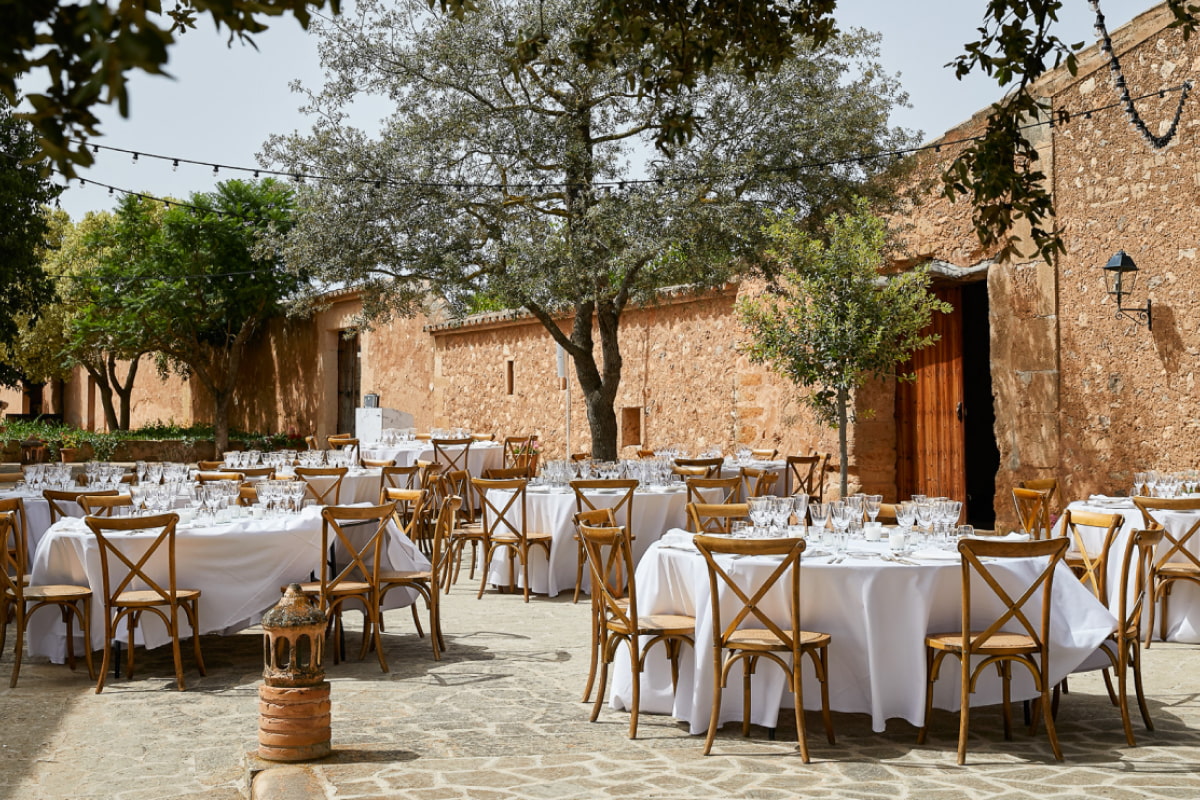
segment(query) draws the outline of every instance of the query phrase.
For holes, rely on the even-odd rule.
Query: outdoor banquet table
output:
[[[434,447],[429,441],[418,440],[391,445],[381,443],[368,443],[361,446],[361,458],[376,460],[391,460],[395,465],[405,467],[414,465],[419,460],[432,462],[434,458]],[[467,460],[467,468],[473,477],[482,477],[486,469],[502,468],[503,464],[503,446],[495,442],[475,442],[470,445]],[[453,454],[461,451],[461,447],[446,447],[446,451]]]
[[[888,719],[899,717],[915,725],[922,724],[925,709],[926,667],[925,634],[957,630],[961,627],[961,567],[957,552],[921,551],[907,557],[914,565],[882,560],[887,543],[855,542],[851,550],[860,556],[832,564],[830,555],[803,555],[801,590],[802,628],[832,634],[828,657],[830,706],[833,711],[870,714],[874,731],[883,732]],[[672,531],[646,553],[636,572],[639,614],[673,613],[696,616],[696,649],[683,648],[677,691],[672,695],[669,663],[656,646],[643,672],[640,707],[643,713],[666,713],[689,723],[692,734],[707,731],[711,712],[713,674],[710,594],[705,560],[690,544],[691,533]],[[1115,617],[1061,564],[1055,572],[1052,619],[1051,682],[1056,683],[1085,661],[1115,627]],[[774,728],[781,708],[791,708],[791,696],[781,671],[768,665],[753,676],[751,722]],[[957,660],[947,658],[935,688],[936,707],[957,710],[960,689]],[[621,650],[616,658],[610,703],[617,710],[629,708],[631,693],[630,663]],[[722,723],[742,718],[741,667],[732,669],[720,716]],[[752,580],[764,580],[779,561],[766,557],[747,557],[728,562],[730,574],[749,573]],[[997,575],[1029,581],[1040,571],[1041,560],[1024,559],[992,567]],[[764,599],[762,608],[785,625],[788,615],[785,580]],[[987,671],[972,702],[983,705],[1000,701],[1000,686],[992,671]],[[805,708],[820,709],[819,685],[806,658],[804,670]],[[1013,669],[1013,699],[1020,700],[1036,696],[1026,669]],[[982,592],[972,600],[977,619],[995,618],[1002,610],[994,598],[985,603]],[[733,613],[737,600],[723,592],[723,615]]]
[[[19,498],[23,500],[26,514],[27,530],[29,537],[29,547],[32,552],[50,525],[50,513],[48,501],[42,496],[41,492],[21,491],[10,491],[0,492],[0,499],[8,499]],[[71,512],[82,516],[82,509],[70,508]]]
[[[1106,576],[1110,592],[1110,609],[1116,612],[1119,599],[1117,595],[1125,545],[1132,531],[1144,527],[1141,513],[1129,497],[1108,497],[1096,495],[1086,501],[1076,501],[1069,504],[1067,509],[1100,513],[1118,513],[1123,515],[1124,522],[1116,538],[1106,571]],[[1172,586],[1167,615],[1167,641],[1190,643],[1200,643],[1200,587],[1186,581],[1177,581]],[[1158,510],[1155,515],[1172,535],[1181,536],[1200,518],[1200,511],[1172,511]],[[1101,532],[1085,528],[1080,528],[1091,553],[1101,547]],[[1194,553],[1200,553],[1200,533],[1189,541],[1187,549]],[[1161,604],[1156,610],[1153,636],[1158,639],[1161,609]],[[1158,554],[1165,554],[1171,545],[1165,538],[1158,548]],[[1058,533],[1062,533],[1059,521]]]
[[[176,545],[177,587],[201,589],[200,618],[202,633],[234,633],[257,623],[264,612],[277,603],[283,585],[308,580],[321,563],[321,507],[311,506],[296,514],[239,518],[227,523],[214,524],[182,523],[177,526]],[[31,561],[32,584],[80,584],[93,588],[92,648],[103,648],[103,588],[98,543],[80,518],[61,519],[45,534]],[[42,613],[31,618],[29,632],[30,651],[60,663],[65,657],[65,627],[57,615]],[[421,570],[430,567],[427,558],[392,524],[386,551],[386,566],[398,570]],[[142,616],[139,641],[150,649],[169,642],[165,628],[155,615]],[[411,590],[402,589],[388,595],[388,608],[410,605],[417,597]],[[151,562],[149,572],[159,580],[167,581],[165,550]],[[151,535],[133,533],[118,535],[123,544],[130,540],[151,543]],[[183,636],[191,633],[181,614]]]
[[[570,489],[552,489],[546,486],[530,485],[527,490],[526,502],[529,518],[525,527],[529,531],[542,531],[551,533],[550,561],[546,561],[544,550],[539,547],[530,550],[530,578],[532,591],[554,597],[560,592],[574,589],[578,562],[578,546],[575,540],[574,515],[577,509],[574,492]],[[682,484],[668,487],[636,490],[633,501],[632,548],[636,562],[665,531],[686,525],[686,491]],[[507,586],[509,569],[506,549],[500,549],[489,566],[489,583]],[[596,508],[611,507],[621,500],[624,490],[593,490],[585,493]],[[628,524],[623,508],[617,516],[617,524]],[[519,588],[524,585],[518,563],[515,580]],[[504,501],[499,498],[491,502],[503,509]],[[585,566],[583,586],[586,590],[588,575]],[[497,496],[505,493],[492,490]]]
[[[722,466],[719,477],[724,478],[736,477],[740,476],[742,467],[746,467],[766,470],[778,476],[769,494],[776,496],[784,496],[786,489],[786,462],[782,460],[750,460],[743,464],[734,459],[727,458]],[[743,487],[743,497],[747,488]]]
[[[372,504],[379,503],[382,471],[378,468],[367,469],[351,466],[342,480],[338,501],[339,505]],[[335,477],[311,476],[307,479],[318,493],[326,490],[334,481]],[[291,473],[281,472],[281,476]],[[332,494],[328,499],[332,500]]]

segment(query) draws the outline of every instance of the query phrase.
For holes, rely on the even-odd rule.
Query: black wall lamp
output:
[[[1129,296],[1135,288],[1138,268],[1131,257],[1122,250],[1113,255],[1104,268],[1107,291],[1114,299],[1117,309],[1117,318],[1123,316],[1141,324],[1145,324],[1148,329],[1152,329],[1152,304],[1148,298],[1144,307],[1126,307],[1122,305],[1123,299]]]

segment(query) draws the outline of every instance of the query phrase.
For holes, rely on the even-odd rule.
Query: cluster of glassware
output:
[[[219,523],[229,521],[234,514],[233,509],[237,506],[239,493],[239,483],[235,481],[214,481],[206,483],[193,485],[189,490],[189,503],[197,520],[210,520]]]
[[[304,481],[284,480],[264,480],[256,484],[259,503],[269,514],[277,512],[299,512],[303,507],[307,491],[307,485]]]
[[[326,466],[333,467],[345,467],[357,465],[357,455],[353,446],[347,446],[341,449],[300,451],[296,459],[299,466],[317,468]]]
[[[264,453],[261,458],[262,466],[272,468],[278,470],[291,467],[297,460],[298,452],[294,450],[283,450]]]
[[[130,490],[134,514],[161,514],[173,510],[176,505],[176,499],[181,493],[186,495],[190,494],[190,484],[171,483],[149,484],[131,486]]]
[[[783,536],[803,537],[803,523],[808,507],[808,496],[802,493],[787,497],[765,496],[748,498],[749,515],[752,525],[748,526],[744,521],[734,522],[731,532],[735,538],[775,538]]]
[[[116,489],[124,476],[126,470],[122,465],[103,462],[88,462],[85,466],[86,488],[105,491]]]
[[[1153,470],[1142,472],[1135,472],[1131,496],[1143,496],[1165,498],[1172,498],[1196,494],[1200,489],[1200,471],[1192,469],[1176,472],[1160,472]]]
[[[430,432],[431,438],[436,439],[461,439],[470,437],[472,433],[470,429],[461,427],[454,427],[450,428],[433,428]]]
[[[66,490],[72,488],[73,481],[71,468],[69,464],[55,463],[48,463],[44,464],[34,464],[23,466],[24,481],[18,483],[16,488],[39,492],[45,489],[51,489]]]
[[[962,510],[962,502],[943,497],[930,498],[924,495],[913,495],[912,500],[899,503],[896,507],[897,524],[907,534],[911,532],[913,536],[924,535],[929,544],[936,546],[951,546],[961,537],[974,533],[970,526],[956,526]]]
[[[415,432],[411,429],[387,428],[382,431],[381,438],[381,443],[388,446],[392,446],[410,442],[414,440]]]
[[[154,462],[136,461],[135,466],[135,472],[139,486],[146,483],[155,484],[164,483],[179,484],[188,481],[191,477],[191,468],[186,464],[175,462]]]
[[[236,469],[243,467],[247,467],[252,468],[260,465],[263,455],[261,451],[252,449],[247,451],[228,451],[224,453],[223,463],[227,468]]]

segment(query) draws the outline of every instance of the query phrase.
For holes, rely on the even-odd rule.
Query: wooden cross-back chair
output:
[[[197,473],[196,479],[197,483],[202,484],[224,481],[233,481],[241,484],[245,479],[244,473],[240,471],[202,471]]]
[[[221,471],[224,467],[224,462],[220,460],[201,460],[197,462],[198,471],[206,472]]]
[[[327,440],[330,450],[340,450],[349,447],[353,448],[352,454],[354,463],[361,466],[361,455],[360,440],[351,436],[329,436]]]
[[[493,480],[502,479],[512,479],[517,478],[530,479],[534,477],[535,473],[528,467],[507,467],[503,468],[488,468],[483,471],[482,477]]]
[[[77,620],[85,643],[84,654],[90,679],[95,679],[90,642],[90,630],[92,590],[86,586],[64,585],[29,585],[26,567],[28,562],[27,541],[24,535],[16,530],[18,525],[24,526],[24,507],[21,498],[4,501],[0,511],[0,535],[7,541],[12,541],[12,549],[7,545],[0,549],[0,652],[3,652],[10,617],[16,628],[10,688],[16,688],[23,656],[24,641],[28,620],[42,608],[53,607],[59,610],[66,627],[67,662],[70,669],[75,670],[74,635],[74,624]]]
[[[340,492],[343,480],[348,471],[347,467],[295,467],[294,472],[296,476],[305,482],[308,494],[318,505],[329,506],[337,506],[340,501]],[[330,479],[330,484],[323,489],[319,488],[318,481]]]
[[[1002,714],[1005,739],[1011,738],[1012,717],[1009,699],[1012,664],[1019,664],[1027,668],[1040,695],[1040,704],[1053,754],[1060,762],[1063,758],[1054,724],[1048,670],[1050,651],[1049,633],[1052,608],[1052,591],[1055,569],[1065,555],[1069,542],[1065,537],[1020,542],[962,539],[957,546],[962,558],[961,577],[961,628],[955,632],[929,634],[925,641],[928,653],[926,711],[917,742],[924,745],[932,712],[934,686],[944,659],[952,655],[960,661],[960,717],[957,761],[965,765],[971,696],[982,671],[995,667],[999,671],[1003,686]],[[1009,592],[990,566],[996,562],[1035,558],[1043,561],[1035,576]],[[984,626],[977,623],[972,613],[973,603],[986,597],[994,597],[1004,610]],[[979,588],[979,598],[972,597],[973,586]]]
[[[1064,559],[1070,568],[1100,601],[1107,606],[1107,569],[1109,554],[1116,538],[1124,524],[1124,516],[1117,513],[1101,513],[1067,509],[1063,516],[1063,534],[1071,540],[1072,545]]]
[[[92,490],[61,490],[45,489],[42,494],[48,503],[50,515],[50,521],[52,525],[62,517],[74,516],[73,511],[79,508],[79,498],[86,496],[100,497],[105,496],[114,496],[119,493],[115,490],[98,491]]]
[[[502,464],[505,468],[528,467],[535,471],[537,467],[538,453],[534,451],[538,438],[536,434],[525,436],[506,436],[503,441],[503,459]]]
[[[102,576],[105,633],[103,657],[95,692],[102,692],[110,665],[113,641],[117,638],[119,625],[124,621],[128,631],[127,676],[132,679],[134,672],[134,633],[143,613],[150,612],[162,620],[171,639],[177,687],[181,691],[185,689],[180,643],[181,634],[179,612],[182,611],[191,630],[194,656],[200,676],[206,675],[200,644],[199,609],[201,590],[178,588],[176,578],[176,513],[133,518],[107,518],[92,516],[84,518],[98,542]],[[153,557],[165,550],[167,571],[166,579],[151,573],[149,566]],[[150,532],[149,536],[123,536],[136,531]]]
[[[804,539],[734,539],[699,534],[694,541],[706,563],[709,582],[712,624],[713,691],[712,710],[703,754],[709,755],[720,723],[722,694],[732,668],[740,663],[743,673],[743,736],[749,733],[751,702],[751,682],[760,659],[772,662],[782,670],[792,691],[799,747],[803,761],[810,761],[805,724],[801,670],[802,656],[808,656],[820,685],[822,716],[829,744],[835,743],[828,693],[828,648],[831,638],[829,634],[804,630],[802,624],[800,558],[807,544]],[[719,560],[720,556],[775,556],[780,560],[764,578],[729,568]],[[780,621],[763,609],[764,600],[778,586],[783,586],[787,595],[788,619]],[[724,616],[722,594],[732,594],[738,610],[730,616]]]
[[[703,468],[704,472],[703,477],[712,478],[720,477],[724,459],[718,457],[716,458],[676,458],[674,461],[675,466],[682,468]],[[693,471],[691,474],[700,474]]]
[[[1017,487],[1031,490],[1048,492],[1047,503],[1047,511],[1053,523],[1060,507],[1060,498],[1058,480],[1054,478],[1044,478],[1042,479],[1029,479],[1020,481]]]
[[[1029,534],[1030,538],[1036,540],[1050,538],[1052,534],[1049,506],[1050,490],[1036,490],[1017,487],[1012,490],[1012,494],[1019,523],[1023,532]]]
[[[590,595],[592,606],[592,632],[589,675],[587,679],[583,696],[581,702],[589,702],[597,673],[600,655],[598,626],[599,626],[598,616],[599,610],[596,606],[598,596],[594,590]],[[583,511],[577,511],[574,516],[575,531],[578,538],[580,525],[589,525],[593,527],[618,527],[611,508],[597,508]],[[616,584],[613,590],[619,593],[620,584]]]
[[[640,483],[635,479],[579,479],[569,482],[576,500],[576,512],[595,509],[601,507],[593,497],[589,497],[588,492],[604,491],[616,498],[615,502],[602,506],[611,509],[615,523],[620,524],[622,519],[632,538],[635,534],[632,529],[635,491]],[[585,568],[586,552],[578,532],[575,536],[577,544],[577,570],[573,602],[578,602]]]
[[[442,465],[443,471],[448,472],[456,470],[465,470],[469,472],[469,456],[470,448],[474,441],[471,437],[450,439],[440,438],[431,439],[434,452],[434,462]]]
[[[593,645],[598,650],[600,659],[600,678],[590,719],[595,722],[604,703],[609,663],[613,663],[617,648],[624,644],[629,654],[632,679],[632,699],[630,709],[629,738],[636,738],[640,705],[640,681],[645,659],[650,649],[661,642],[671,663],[673,687],[677,686],[681,645],[694,646],[695,617],[670,614],[639,615],[634,578],[635,565],[629,536],[623,526],[599,527],[580,522],[578,530],[590,569],[594,612]],[[624,580],[611,581],[613,575],[624,576],[628,583],[628,592],[623,591]]]
[[[529,530],[527,526],[526,481],[522,479],[496,481],[474,478],[472,482],[481,503],[483,523],[483,553],[480,588],[477,597],[481,598],[487,585],[488,567],[494,554],[501,550],[507,550],[509,562],[509,590],[514,591],[516,563],[520,562],[523,580],[524,598],[528,603],[530,593],[529,554],[536,546],[543,549],[549,562],[552,537],[549,532]],[[506,499],[497,503],[495,498],[502,492],[508,493]]]
[[[1163,539],[1163,530],[1154,523],[1155,527],[1148,530],[1133,530],[1126,538],[1121,553],[1120,578],[1114,592],[1096,594],[1098,601],[1112,609],[1115,594],[1117,624],[1112,634],[1099,646],[1108,658],[1110,666],[1103,669],[1103,678],[1111,700],[1119,709],[1128,746],[1136,746],[1128,705],[1128,675],[1132,672],[1137,701],[1146,730],[1155,730],[1145,699],[1141,671],[1141,627],[1148,595],[1149,577],[1155,549]],[[1106,541],[1106,550],[1097,556],[1097,569],[1104,569],[1118,549],[1115,537]],[[1110,668],[1118,678],[1115,692],[1108,674]],[[1098,583],[1091,583],[1094,590]]]
[[[778,450],[774,448],[755,448],[750,450],[752,459],[763,461],[770,461],[776,459],[778,455]]]
[[[724,503],[720,504],[704,503],[689,503],[686,508],[688,517],[689,530],[696,533],[720,533],[727,534],[731,532],[733,521],[749,520],[749,505],[745,503]]]
[[[700,476],[687,476],[685,480],[687,495],[687,502],[703,504],[714,503],[723,504],[740,502],[742,498],[742,477],[736,476],[725,478],[708,478]],[[718,497],[712,497],[714,491],[719,493]]]
[[[785,460],[785,493],[790,496],[803,492],[816,502],[823,502],[825,475],[825,466],[829,460],[829,456],[818,453],[809,455],[797,456],[787,456]]]
[[[30,541],[27,514],[23,498],[17,497],[0,500],[0,514],[8,515],[8,526],[4,533],[5,549],[10,557],[10,566],[22,575],[27,575],[29,568],[28,562]],[[0,638],[0,652],[3,651],[2,638]],[[0,594],[0,604],[5,599]],[[0,618],[6,619],[6,615],[0,614]]]
[[[397,588],[408,588],[416,592],[424,599],[427,609],[432,647],[435,660],[440,660],[445,645],[440,614],[440,601],[441,587],[449,567],[447,552],[450,532],[462,498],[454,496],[446,499],[439,512],[432,536],[430,566],[429,570],[409,571],[384,570],[379,572],[377,601],[381,607],[387,592]],[[417,612],[416,602],[411,605],[414,620],[418,633],[423,636]],[[377,612],[382,624],[382,611]]]
[[[116,509],[125,507],[132,508],[134,504],[132,495],[97,495],[87,494],[78,498],[78,505],[85,516],[97,516],[112,517],[116,513]]]
[[[301,583],[301,590],[306,594],[315,596],[331,621],[334,663],[344,660],[342,616],[348,604],[355,602],[361,605],[364,619],[360,659],[364,658],[370,647],[375,648],[381,669],[386,674],[389,670],[380,635],[381,629],[378,596],[378,578],[388,531],[395,509],[393,502],[374,506],[345,506],[329,505],[322,509],[322,552],[320,580]],[[346,563],[335,567],[328,556],[332,551],[345,556]],[[370,528],[372,533],[363,537],[362,530]]]
[[[243,507],[250,507],[258,504],[258,494],[257,487],[253,484],[243,484],[239,489],[237,501],[238,506]]]
[[[743,498],[767,496],[771,494],[779,477],[778,473],[765,468],[744,467],[740,468],[740,478],[743,483]]]
[[[1200,586],[1200,559],[1192,548],[1200,527],[1200,513],[1182,533],[1175,533],[1167,523],[1166,514],[1172,512],[1200,512],[1200,498],[1153,498],[1140,496],[1133,499],[1142,516],[1145,528],[1163,527],[1163,544],[1155,555],[1149,573],[1149,592],[1147,630],[1145,644],[1149,648],[1153,637],[1155,616],[1159,616],[1160,638],[1166,639],[1168,620],[1168,599],[1175,582],[1184,582]],[[1188,524],[1185,520],[1178,528]]]

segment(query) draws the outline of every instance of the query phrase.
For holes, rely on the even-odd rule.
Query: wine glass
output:
[[[910,531],[916,518],[916,508],[914,503],[910,501],[904,501],[896,506],[896,516],[898,526],[906,531]]]
[[[792,504],[790,498],[782,497],[770,497],[770,506],[772,513],[772,521],[774,525],[778,527],[780,531],[780,535],[786,535],[786,530],[789,523],[792,512]]]
[[[922,530],[930,529],[934,518],[935,511],[934,504],[927,501],[918,503],[915,505],[918,528]]]
[[[882,495],[867,495],[865,498],[865,504],[866,512],[871,522],[875,523],[879,514],[882,501]]]
[[[759,535],[759,529],[764,526],[769,525],[772,518],[772,510],[770,506],[771,497],[752,497],[748,499],[749,515],[755,527],[755,535]]]
[[[844,550],[846,542],[846,532],[850,525],[851,519],[855,512],[852,506],[844,501],[832,501],[830,505],[830,517],[834,532],[834,549],[838,552]]]
[[[805,533],[807,528],[807,511],[809,502],[809,498],[807,494],[803,492],[799,492],[791,496],[790,501],[792,512],[797,520],[797,524],[803,528]]]
[[[808,502],[807,508],[814,532],[813,534],[819,542],[824,535],[830,511],[829,508],[830,502]]]

